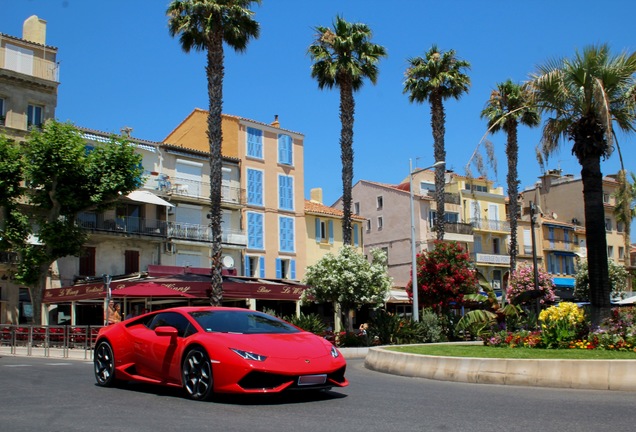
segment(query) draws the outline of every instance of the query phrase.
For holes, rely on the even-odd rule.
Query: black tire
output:
[[[189,398],[195,400],[206,401],[211,399],[213,395],[213,379],[211,362],[206,352],[200,348],[192,348],[185,356],[182,365],[182,380],[184,388]]]
[[[112,346],[106,341],[101,341],[96,347],[94,353],[94,371],[97,385],[104,387],[111,387],[115,385],[115,361]]]

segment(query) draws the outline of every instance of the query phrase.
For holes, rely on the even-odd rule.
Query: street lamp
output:
[[[409,161],[409,178],[411,222],[411,241],[412,263],[412,280],[413,302],[413,312],[412,317],[415,322],[419,322],[419,303],[418,292],[417,273],[416,252],[415,229],[414,202],[413,185],[413,176],[420,172],[440,166],[445,164],[445,161],[437,161],[431,166],[413,171],[411,158]]]

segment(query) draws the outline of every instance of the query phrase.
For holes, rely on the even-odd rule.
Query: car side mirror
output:
[[[169,326],[159,326],[154,329],[156,336],[162,336],[177,337],[178,335],[178,331],[176,328]]]

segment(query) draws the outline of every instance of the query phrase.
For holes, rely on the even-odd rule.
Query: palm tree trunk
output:
[[[592,155],[583,156],[580,160],[582,167],[581,173],[583,186],[583,191],[587,249],[587,254],[591,304],[592,308],[592,326],[598,326],[604,318],[609,316],[611,307],[610,300],[611,289],[607,261],[607,243],[605,230],[599,230],[598,226],[604,226],[605,218],[603,200],[602,177],[600,166],[600,156]]]
[[[210,171],[210,225],[212,238],[211,243],[211,268],[210,305],[221,305],[223,297],[221,256],[222,252],[221,213],[222,151],[222,111],[223,93],[224,59],[222,35],[221,31],[215,31],[209,37],[207,51],[207,63],[206,70],[208,82],[209,111],[208,120],[208,134],[210,157],[209,163]],[[220,23],[215,28],[220,28]]]
[[[517,245],[517,221],[518,203],[517,199],[518,193],[518,174],[517,170],[518,160],[518,149],[517,126],[515,122],[509,122],[507,126],[507,139],[506,152],[508,163],[507,183],[509,202],[508,210],[509,210],[508,216],[510,223],[510,243],[509,247],[510,265],[510,272],[514,273],[516,269]]]
[[[441,96],[436,94],[431,96],[430,102],[431,106],[431,123],[434,142],[434,162],[442,161],[446,160],[445,144],[444,140],[445,134],[445,114]],[[445,165],[436,166],[435,173],[435,193],[437,207],[436,212],[435,229],[437,236],[437,240],[444,240],[445,204],[445,193],[444,189],[445,179]]]
[[[340,86],[340,106],[341,136],[340,141],[342,165],[343,203],[343,243],[347,245],[352,245],[351,237],[352,227],[351,217],[352,197],[353,161],[354,156],[353,145],[353,131],[355,104],[351,82],[344,79]]]

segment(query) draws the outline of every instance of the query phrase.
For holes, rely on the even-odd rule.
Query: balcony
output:
[[[210,227],[206,225],[202,225],[176,222],[167,222],[167,238],[175,240],[183,240],[209,242],[212,242],[212,235]],[[222,229],[222,243],[241,246],[247,246],[247,236],[242,230]]]
[[[143,188],[174,196],[208,200],[210,196],[210,183],[177,177],[170,177],[164,174],[150,173],[146,173],[147,178]],[[245,195],[244,190],[239,187],[227,185],[222,185],[221,190],[222,202],[226,204],[241,205],[245,205]]]
[[[542,245],[544,250],[561,251],[569,251],[574,252],[578,251],[579,247],[577,242],[573,241],[555,240],[544,239]]]
[[[7,63],[7,49],[4,47],[0,47],[0,57],[5,59],[4,64],[0,68],[6,71],[11,71],[20,73],[47,81],[59,82],[59,65],[54,61],[49,60],[33,55],[29,57],[31,61],[31,66],[28,70],[23,67],[19,71]]]
[[[165,237],[166,230],[165,221],[133,217],[115,217],[105,218],[104,214],[88,213],[80,213],[77,220],[79,225],[83,228],[98,232],[107,232],[123,234],[130,234],[147,235],[155,237]]]
[[[446,222],[444,226],[444,232],[449,233],[467,235],[473,235],[473,227],[471,224],[461,223],[452,223]]]
[[[470,255],[476,264],[491,264],[505,266],[510,266],[510,255],[496,254],[474,253]]]
[[[494,220],[482,219],[476,219],[474,218],[469,220],[469,222],[475,229],[485,231],[489,231],[510,232],[510,226],[509,222],[505,221]]]
[[[0,251],[0,264],[17,264],[19,260],[18,254],[14,252]]]

